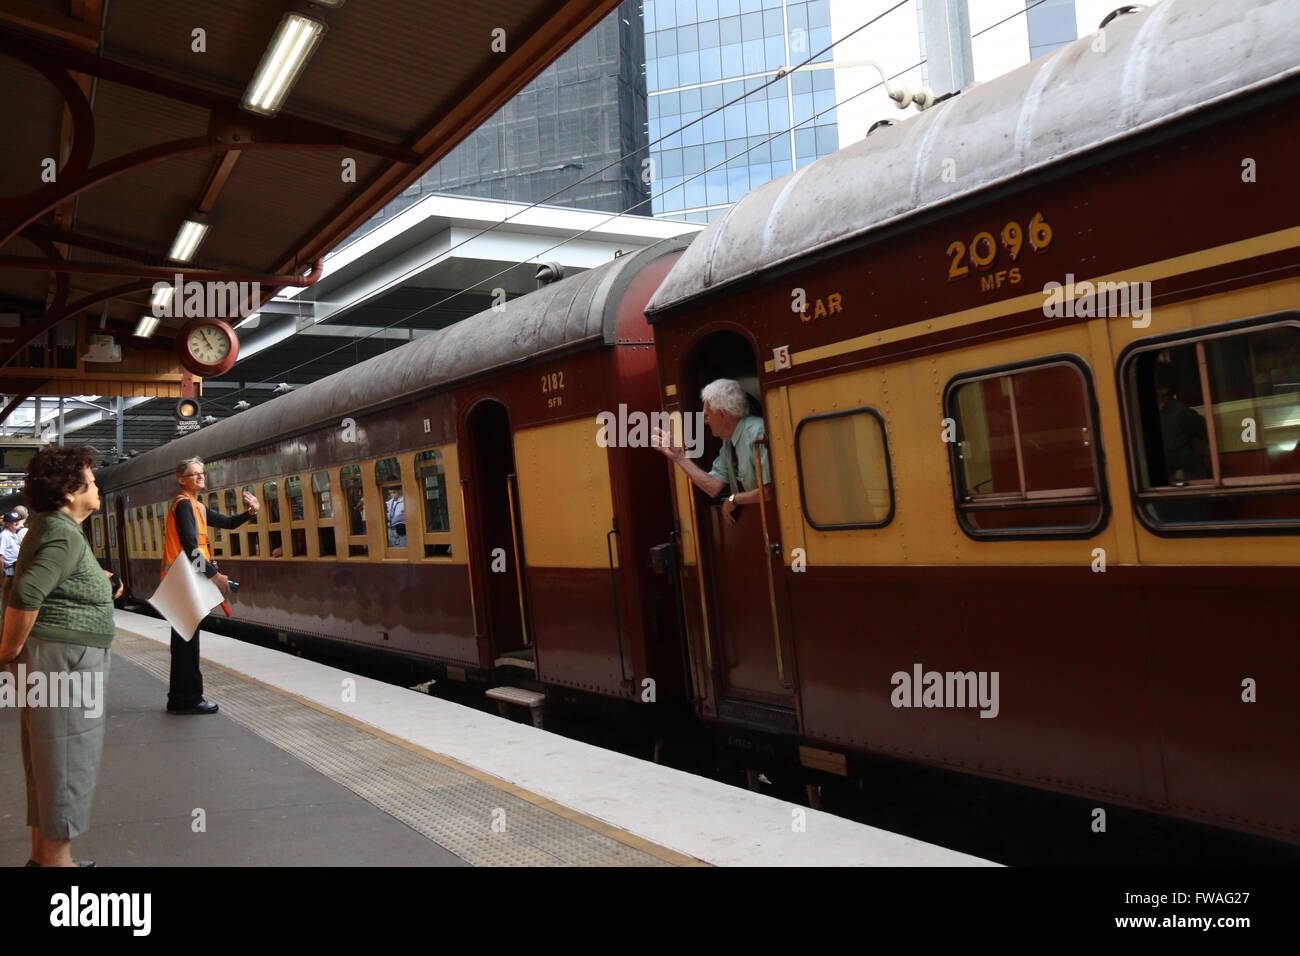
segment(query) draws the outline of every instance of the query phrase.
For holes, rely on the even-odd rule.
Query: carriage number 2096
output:
[[[541,376],[541,389],[543,394],[549,396],[547,400],[547,408],[561,407],[563,395],[555,394],[564,390],[564,376],[562,371],[549,373]]]
[[[967,277],[970,271],[965,259],[980,272],[990,269],[999,255],[999,243],[990,232],[984,231],[974,236],[968,245],[960,240],[952,242],[947,248],[946,254],[951,257],[948,273],[949,281]],[[1012,261],[1018,259],[1024,247],[1026,239],[1035,252],[1042,253],[1051,245],[1053,234],[1052,229],[1045,221],[1041,212],[1036,212],[1024,230],[1017,221],[1009,221],[1000,230],[1001,247],[1005,249]]]

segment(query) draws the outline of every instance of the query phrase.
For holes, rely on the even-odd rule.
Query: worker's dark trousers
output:
[[[197,705],[203,696],[203,681],[200,669],[199,633],[197,629],[192,640],[186,641],[173,629],[171,633],[171,658],[168,706],[172,708],[189,708]]]

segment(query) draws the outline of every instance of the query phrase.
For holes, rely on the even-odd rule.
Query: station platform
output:
[[[107,735],[90,832],[74,841],[75,854],[104,866],[702,866],[988,866],[992,863],[838,817],[582,743],[424,694],[205,631],[202,636],[206,697],[222,707],[216,716],[171,716],[164,709],[169,661],[168,624],[155,618],[119,610],[107,694]],[[21,866],[29,850],[17,709],[0,710],[0,859]]]

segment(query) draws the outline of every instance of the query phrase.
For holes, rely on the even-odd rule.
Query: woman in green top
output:
[[[28,466],[24,496],[36,514],[18,556],[0,641],[0,666],[16,660],[17,691],[22,700],[21,741],[27,788],[27,821],[32,830],[32,856],[28,866],[76,866],[71,854],[71,838],[87,831],[104,739],[104,685],[108,670],[108,649],[114,634],[112,587],[91,551],[80,524],[101,506],[88,447],[46,447],[36,454]]]

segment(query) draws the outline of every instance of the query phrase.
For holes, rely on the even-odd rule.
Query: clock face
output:
[[[214,366],[220,364],[230,354],[231,344],[229,338],[218,329],[208,325],[200,325],[189,332],[186,342],[189,353],[196,361],[206,365]]]

